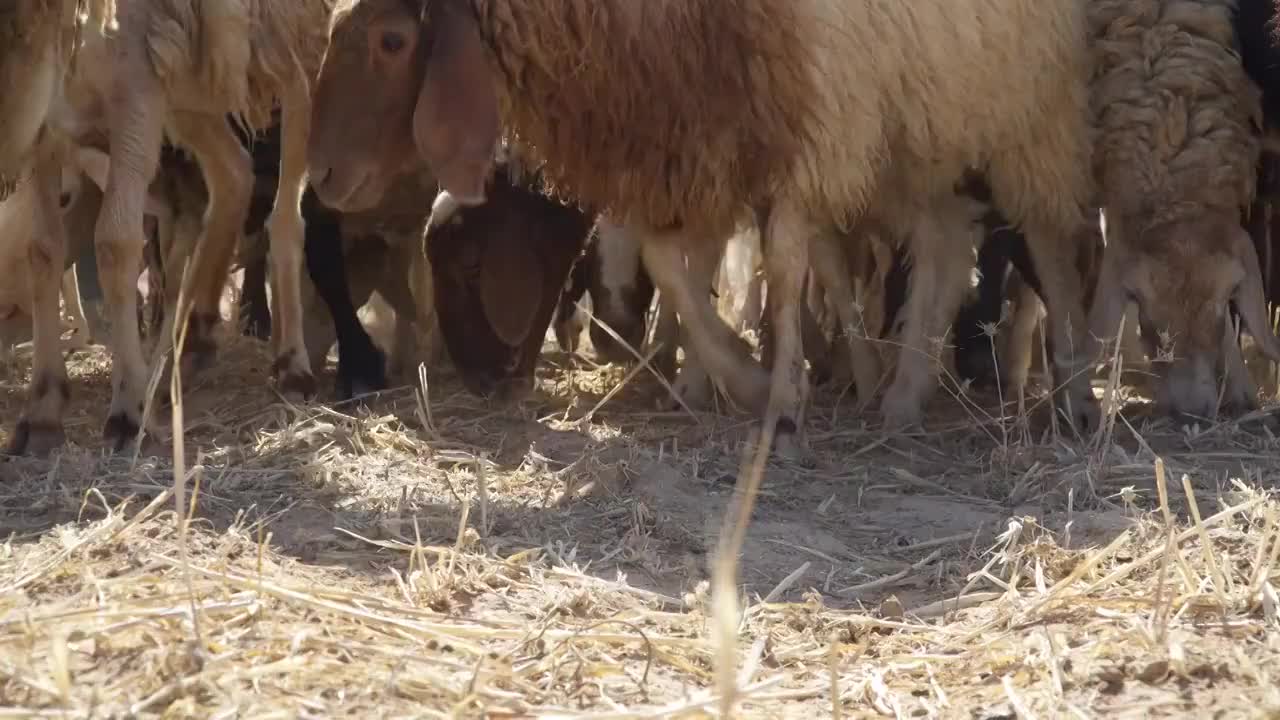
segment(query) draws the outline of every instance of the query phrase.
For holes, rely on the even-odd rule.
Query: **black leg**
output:
[[[303,209],[306,220],[305,256],[308,273],[321,298],[331,312],[338,341],[338,376],[336,393],[340,400],[385,389],[387,385],[384,354],[378,349],[359,320],[350,294],[338,215],[322,206],[309,189],[303,199]]]

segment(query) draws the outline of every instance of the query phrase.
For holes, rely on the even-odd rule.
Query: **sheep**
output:
[[[432,290],[442,337],[466,388],[472,393],[510,403],[523,399],[532,390],[535,366],[547,329],[575,260],[579,259],[593,225],[593,213],[559,202],[535,190],[538,183],[508,161],[497,163],[483,203],[476,205],[457,204],[446,190],[436,197],[424,241],[432,274]]]
[[[568,304],[577,302],[586,291],[590,293],[593,314],[599,322],[592,322],[589,332],[593,348],[602,360],[626,365],[638,359],[636,355],[645,351],[649,328],[648,314],[657,290],[642,261],[640,239],[602,214],[599,219],[582,261],[575,265],[575,273],[582,276],[562,299],[566,317]],[[710,400],[709,379],[699,364],[696,354],[687,345],[685,362],[677,374],[676,363],[680,327],[671,302],[659,299],[651,342],[656,352],[651,362],[652,368],[674,383],[679,400],[658,399],[658,408],[671,410],[673,406],[700,407]],[[715,269],[722,253],[716,245],[709,244],[689,255],[690,272],[704,284],[709,294],[715,279]],[[570,334],[568,329],[557,328],[558,336]],[[734,238],[727,238],[728,248],[733,245]]]
[[[435,190],[434,180],[427,174],[415,177],[404,177],[378,207],[362,213],[340,213],[324,207],[309,189],[304,199],[304,211],[321,222],[327,230],[307,233],[306,260],[310,284],[325,308],[309,307],[305,329],[306,343],[313,365],[321,364],[335,338],[338,343],[338,398],[344,400],[386,388],[389,362],[359,321],[356,310],[367,303],[375,289],[395,312],[397,329],[391,371],[407,363],[413,326],[426,336],[433,337],[436,319],[433,305],[429,300],[419,304],[411,288],[416,273],[429,272],[421,245],[422,234],[430,213],[428,204],[414,200]],[[429,341],[424,353],[430,356],[435,349]]]
[[[33,183],[23,183],[7,198],[0,202],[0,268],[5,268],[9,279],[0,288],[0,351],[7,353],[15,345],[32,339],[32,303],[33,291],[29,276],[23,267],[36,234],[43,231],[42,218],[37,206],[38,200]],[[70,316],[72,335],[62,346],[63,351],[81,348],[87,343],[88,328],[80,302],[74,267],[68,263],[62,275],[60,289],[66,312]],[[78,202],[80,175],[78,166],[64,167],[59,204],[61,213],[73,212]]]
[[[881,409],[894,427],[918,422],[936,379],[925,345],[959,299],[969,246],[943,237],[969,210],[953,198],[952,183],[970,166],[986,167],[1001,210],[1027,232],[1033,255],[1045,266],[1062,267],[1091,191],[1086,83],[1089,63],[1083,7],[1077,3],[929,0],[910,3],[832,3],[825,0],[682,0],[654,5],[612,0],[418,0],[361,0],[344,5],[335,16],[328,52],[317,83],[310,150],[311,177],[322,200],[338,207],[357,207],[374,201],[388,177],[419,155],[459,203],[479,203],[502,129],[545,161],[548,185],[602,210],[643,238],[643,258],[664,298],[671,300],[696,354],[739,405],[764,412],[780,454],[801,457],[807,392],[800,352],[798,302],[812,240],[869,213],[910,241],[924,271],[908,302],[907,342],[916,352],[905,355]],[[683,258],[751,221],[761,228],[777,338],[772,379],[740,349],[688,278]],[[1057,366],[1073,421],[1088,425],[1098,412],[1087,378],[1072,371],[1087,352],[1079,278],[1065,271],[1046,280],[1050,329],[1061,351]]]
[[[112,316],[113,396],[103,435],[119,451],[138,434],[146,385],[146,367],[137,331],[129,327],[136,309],[130,269],[140,263],[143,244],[142,196],[157,164],[164,132],[194,153],[203,171],[211,200],[189,274],[192,283],[185,358],[193,370],[206,362],[215,346],[211,337],[232,253],[249,203],[252,179],[250,160],[224,118],[229,111],[250,127],[266,126],[274,103],[279,102],[284,127],[280,182],[269,227],[277,315],[273,335],[277,358],[272,370],[286,395],[311,396],[315,388],[303,345],[299,285],[302,260],[303,226],[299,207],[306,174],[305,149],[309,129],[311,80],[320,63],[333,0],[215,2],[211,0],[127,0],[116,9],[117,33],[86,32],[75,63],[47,125],[73,140],[102,131],[112,154],[102,210],[95,232],[106,303]],[[62,415],[67,391],[65,370],[59,357],[37,353],[22,434],[42,449],[60,443]],[[40,285],[44,270],[33,267],[33,280]]]
[[[305,335],[312,367],[319,367],[336,337],[338,344],[337,398],[345,400],[381,390],[387,386],[386,359],[356,315],[375,289],[393,308],[398,326],[395,351],[401,358],[408,353],[406,324],[413,321],[427,336],[434,336],[438,325],[447,350],[470,392],[513,400],[527,391],[549,319],[543,311],[549,302],[554,307],[571,265],[579,253],[591,218],[521,187],[507,187],[511,180],[505,173],[494,180],[502,184],[483,207],[471,208],[448,207],[448,197],[430,205],[420,200],[437,185],[428,172],[402,175],[375,207],[345,214],[323,207],[309,189],[302,204],[306,225],[305,259],[311,287],[304,287]],[[513,267],[546,269],[545,278],[527,284],[513,281],[506,270]],[[512,308],[528,308],[533,319],[528,331],[509,329],[507,320],[520,317]],[[434,265],[423,255],[423,233],[432,217],[436,223],[426,235]],[[254,147],[255,158],[273,152],[270,139]],[[540,264],[530,262],[523,256],[525,246],[533,247]],[[429,342],[426,352],[428,364],[434,366],[433,352],[441,346]],[[463,256],[475,251],[479,264],[470,263]],[[441,323],[437,318],[436,307],[448,318]]]
[[[1265,355],[1280,360],[1280,344],[1268,324],[1258,256],[1240,220],[1253,202],[1259,159],[1260,92],[1244,72],[1231,23],[1236,0],[1170,0],[1158,3],[1135,0],[1095,0],[1088,5],[1097,52],[1093,97],[1099,135],[1094,158],[1108,235],[1090,323],[1095,336],[1112,336],[1126,304],[1135,302],[1144,336],[1172,339],[1174,353],[1163,374],[1160,404],[1177,416],[1214,417],[1219,403],[1216,375],[1225,375],[1224,408],[1236,412],[1256,407],[1256,394],[1227,315],[1232,305]]]
[[[0,5],[0,200],[12,193],[22,175],[31,170],[32,153],[65,73],[76,61],[82,32],[101,32],[114,28],[115,20],[114,0],[10,0]]]
[[[610,335],[599,323],[606,325],[634,350],[641,351],[647,332],[647,314],[655,294],[653,282],[641,263],[640,249],[634,240],[606,217],[600,217],[597,221],[582,258],[573,269],[573,287],[562,295],[562,306],[575,303],[585,294],[589,295],[592,313],[599,322],[592,323],[588,330],[592,348],[602,361],[623,364],[635,361],[635,356]],[[568,315],[567,309],[559,314],[563,317]]]

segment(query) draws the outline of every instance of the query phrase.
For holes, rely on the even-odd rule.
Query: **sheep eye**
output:
[[[404,36],[399,33],[393,32],[386,32],[381,35],[380,43],[381,49],[388,54],[394,54],[403,49],[406,43]]]

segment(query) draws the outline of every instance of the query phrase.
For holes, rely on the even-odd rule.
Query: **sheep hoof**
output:
[[[1069,421],[1075,430],[1082,433],[1097,429],[1101,422],[1101,410],[1099,404],[1090,391],[1087,396],[1081,395],[1070,399],[1070,414]],[[1068,413],[1066,398],[1059,400],[1059,412]]]
[[[300,370],[295,360],[298,356],[297,351],[290,349],[278,356],[272,367],[272,373],[276,378],[279,391],[288,399],[292,401],[304,401],[314,398],[316,394],[316,379],[309,369]]]
[[[280,392],[288,399],[292,401],[306,401],[314,398],[317,393],[314,375],[307,373],[289,372],[279,376],[277,381]]]
[[[805,468],[815,468],[817,464],[816,457],[808,447],[796,424],[790,418],[782,417],[776,422],[773,445],[773,452],[778,458]]]
[[[220,320],[219,316],[200,312],[192,311],[188,317],[186,336],[183,341],[181,368],[184,379],[194,378],[197,374],[213,366],[217,355],[217,344],[214,338],[214,332]]]
[[[110,416],[106,422],[103,432],[103,438],[112,448],[113,452],[120,452],[131,446],[138,434],[140,427],[139,423],[125,413],[121,412]]]
[[[12,455],[29,455],[39,457],[47,457],[54,450],[61,447],[65,444],[65,435],[62,424],[56,421],[52,422],[33,422],[23,417],[17,424],[6,448],[6,453]]]
[[[675,351],[664,348],[651,360],[651,367],[655,370],[663,377],[670,381],[677,378],[677,357]]]
[[[699,411],[707,407],[710,401],[710,382],[706,376],[699,373],[697,378],[691,377],[695,373],[682,372],[671,387],[677,397],[667,395],[661,396],[658,401],[658,410],[666,412],[676,412],[687,408],[694,411]]]
[[[360,396],[378,392],[387,388],[388,384],[385,369],[385,359],[383,353],[375,349],[371,354],[359,356],[358,361],[340,355],[338,371],[336,394],[339,401],[345,401]]]
[[[890,392],[883,397],[881,405],[884,429],[888,431],[901,431],[921,425],[924,418],[924,409],[922,404],[906,396],[906,393],[896,393]]]

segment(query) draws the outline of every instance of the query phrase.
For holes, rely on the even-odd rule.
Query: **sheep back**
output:
[[[148,0],[146,23],[146,46],[154,71],[171,93],[181,92],[183,98],[193,97],[219,111],[228,110],[254,128],[268,128],[280,86],[304,78],[311,81],[317,75],[326,45],[329,18],[335,0]]]
[[[1089,3],[1091,26],[1097,49],[1093,101],[1095,121],[1100,132],[1094,166],[1108,211],[1131,239],[1141,237],[1144,229],[1213,210],[1231,215],[1246,211],[1254,196],[1260,147],[1257,131],[1261,121],[1260,93],[1243,71],[1232,28],[1233,0],[1093,0]]]
[[[1087,82],[1089,63],[1083,3],[1030,0],[921,0],[909,3],[831,2],[827,0],[676,0],[642,3],[619,0],[470,0],[485,43],[492,50],[494,71],[503,79],[499,103],[516,140],[543,159],[550,183],[621,220],[657,226],[698,224],[718,237],[733,231],[745,206],[761,207],[781,197],[836,222],[858,215],[866,206],[910,202],[945,193],[966,168],[990,165],[1003,208],[1013,222],[1077,223],[1090,194]]]

